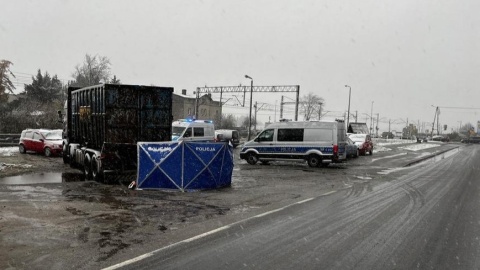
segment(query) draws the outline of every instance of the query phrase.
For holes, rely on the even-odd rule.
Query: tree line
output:
[[[83,87],[100,84],[104,82],[120,84],[121,82],[116,76],[111,74],[111,63],[108,57],[103,56],[86,54],[82,63],[76,65],[71,75],[72,79],[64,84],[56,74],[52,75],[47,71],[43,71],[39,68],[36,75],[32,77],[32,84],[24,84],[24,90],[18,94],[13,96],[15,87],[12,81],[15,77],[14,73],[10,69],[13,64],[10,60],[0,60],[0,133],[17,133],[26,128],[49,128],[54,129],[63,127],[58,121],[56,112],[63,109],[63,104],[68,86]],[[304,120],[316,120],[321,118],[321,109],[324,104],[323,98],[311,93],[301,97],[299,104],[299,110]],[[244,129],[248,129],[248,117],[243,117],[238,124],[236,118],[232,115],[223,115],[221,121],[216,122],[217,128],[231,129],[240,127]],[[252,126],[257,126],[258,122],[256,119],[252,119]],[[9,100],[9,96],[14,97]]]
[[[52,76],[48,71],[42,72],[39,68],[36,75],[32,77],[32,84],[24,84],[24,90],[17,95],[13,95],[16,89],[12,81],[16,76],[10,69],[13,64],[10,60],[0,60],[0,133],[17,133],[26,128],[49,128],[51,129],[62,128],[62,124],[58,122],[58,117],[56,112],[63,109],[63,103],[66,90],[68,86],[84,87],[94,85],[105,82],[112,83],[120,83],[120,81],[115,75],[111,76],[111,64],[109,59],[103,56],[86,54],[82,64],[76,65],[71,75],[73,80],[63,83],[56,74]]]

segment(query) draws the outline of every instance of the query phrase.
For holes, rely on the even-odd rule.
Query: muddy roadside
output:
[[[80,172],[63,164],[61,157],[49,158],[34,154],[21,155],[12,151],[10,155],[0,156],[0,164],[14,164],[5,166],[0,171],[0,178],[27,173],[60,173],[70,180],[54,183],[15,185],[0,185],[0,269],[98,269],[133,257],[245,218],[298,201],[355,185],[372,185],[376,182],[389,181],[389,175],[376,176],[373,168],[367,167],[373,157],[361,157],[348,163],[322,168],[310,168],[300,163],[279,163],[268,166],[252,166],[236,159],[231,187],[215,190],[182,193],[177,191],[153,190],[131,190],[122,184],[107,185],[83,180]],[[365,177],[371,178],[365,182]]]

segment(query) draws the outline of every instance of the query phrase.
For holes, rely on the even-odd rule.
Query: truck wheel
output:
[[[92,178],[91,158],[87,153],[84,158],[84,174],[85,180],[91,180]]]
[[[19,145],[19,151],[21,154],[25,154],[26,152],[26,150],[23,144]]]
[[[258,158],[256,154],[254,153],[249,153],[247,156],[246,160],[249,164],[254,165],[258,162]]]
[[[52,155],[51,149],[48,147],[46,149],[45,147],[44,153],[46,157],[51,157]]]
[[[93,180],[99,182],[103,182],[103,173],[102,173],[100,168],[96,160],[96,156],[93,156],[91,160],[91,166],[92,176]]]
[[[64,153],[63,151],[62,155],[63,163],[65,164],[69,164],[69,159],[65,151]]]
[[[321,166],[319,165],[323,163],[322,162],[321,158],[318,155],[312,154],[308,156],[307,161],[308,165],[311,167],[316,167]]]

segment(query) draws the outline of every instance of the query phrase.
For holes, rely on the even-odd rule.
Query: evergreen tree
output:
[[[32,77],[32,84],[25,85],[25,91],[27,98],[38,101],[42,103],[48,103],[61,98],[62,90],[62,83],[55,74],[52,78],[46,71],[43,76],[40,69],[39,69],[37,73],[36,77]]]

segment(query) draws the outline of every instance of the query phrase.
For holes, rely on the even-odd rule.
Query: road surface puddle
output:
[[[16,185],[35,184],[54,183],[71,182],[84,181],[83,174],[79,173],[63,173],[53,172],[51,173],[46,173],[30,174],[15,176],[0,178],[0,184],[9,185]]]

